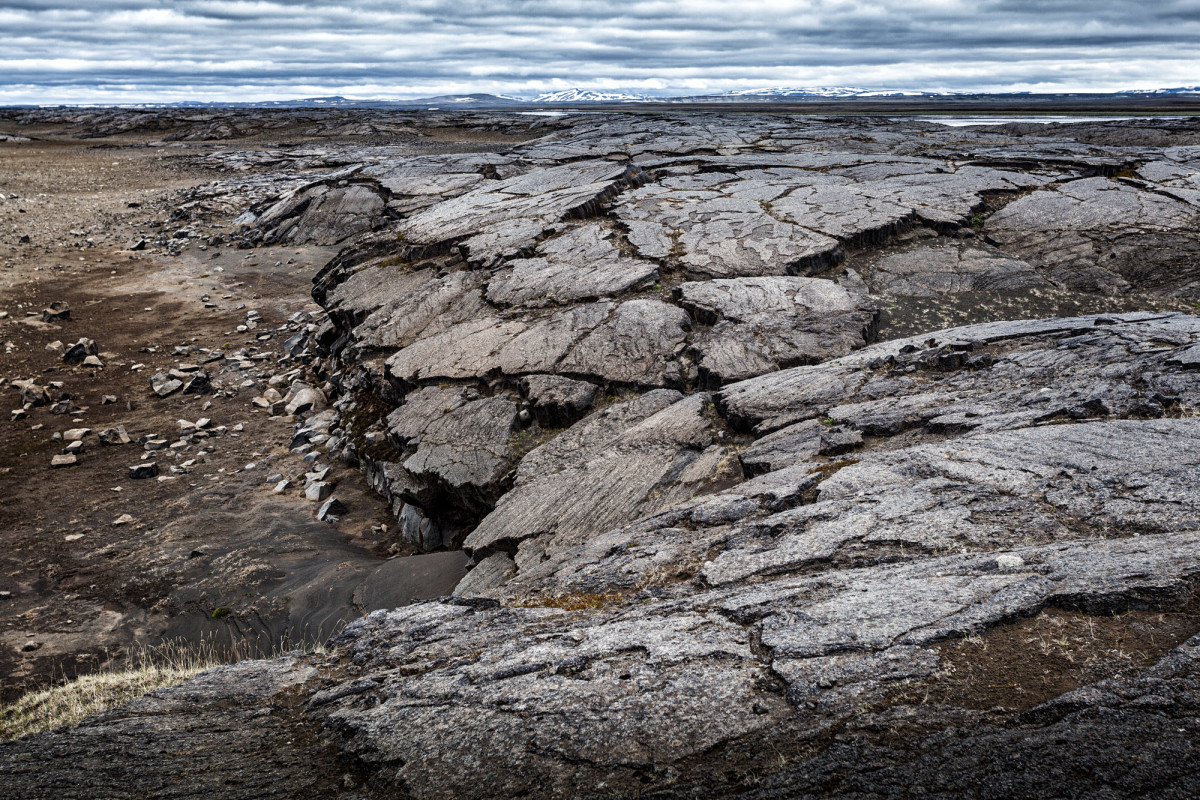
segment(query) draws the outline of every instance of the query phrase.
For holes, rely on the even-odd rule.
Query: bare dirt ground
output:
[[[281,342],[298,328],[284,324],[296,312],[320,312],[309,296],[311,277],[336,250],[317,246],[241,251],[230,245],[205,246],[199,234],[176,256],[164,248],[129,249],[132,241],[155,238],[170,222],[172,195],[220,176],[196,164],[194,156],[215,145],[147,146],[149,135],[80,141],[50,128],[22,131],[32,142],[0,142],[0,369],[0,393],[6,400],[0,432],[0,702],[31,688],[94,669],[132,646],[180,636],[240,643],[241,652],[278,649],[286,643],[320,638],[371,607],[448,593],[462,572],[460,553],[407,557],[384,502],[365,488],[358,470],[328,463],[347,511],[333,524],[316,520],[317,505],[295,488],[278,495],[271,491],[280,477],[296,480],[311,466],[287,450],[295,422],[251,405],[271,375],[297,366],[278,366]],[[209,395],[154,396],[149,377],[216,352],[244,352],[254,358],[243,388]],[[53,413],[49,404],[9,415],[23,404],[12,382],[23,378],[54,385],[54,401],[66,400],[71,413]],[[176,442],[181,420],[193,422],[208,417],[210,436],[151,454],[138,443],[145,436]],[[63,364],[62,352],[82,337],[96,341],[103,368]],[[51,462],[66,446],[60,433],[87,428],[77,465],[52,469]],[[491,145],[439,130],[425,148],[485,149]],[[122,424],[131,443],[105,447],[96,432]],[[69,304],[70,320],[45,322],[41,310],[56,302]],[[158,477],[132,479],[129,468],[147,459],[160,464]],[[196,232],[205,235],[227,229],[230,220],[216,220]],[[242,141],[236,146],[250,150],[272,142]],[[247,331],[250,310],[261,314]]]

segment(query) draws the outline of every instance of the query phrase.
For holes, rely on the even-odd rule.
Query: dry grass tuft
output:
[[[587,593],[572,593],[554,597],[543,597],[529,598],[514,605],[521,607],[544,607],[572,611],[603,608],[607,606],[623,602],[627,598],[623,595],[616,593],[593,594]]]
[[[99,672],[81,677],[47,689],[29,693],[12,703],[0,707],[0,742],[61,727],[77,725],[88,716],[118,707],[155,690],[183,682],[208,669],[238,661],[248,656],[240,647],[221,646],[209,641],[197,643],[179,640],[152,647],[142,647]]]

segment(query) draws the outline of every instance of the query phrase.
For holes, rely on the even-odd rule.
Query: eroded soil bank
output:
[[[230,175],[203,162],[217,144],[164,142],[155,131],[102,136],[58,123],[20,127],[22,139],[0,143],[0,369],[7,404],[0,424],[1,592],[5,619],[0,630],[0,696],[9,701],[25,690],[104,666],[131,648],[172,638],[205,639],[248,656],[319,641],[367,611],[449,593],[463,573],[461,554],[421,556],[399,537],[385,503],[366,488],[358,471],[326,458],[316,463],[347,509],[331,523],[315,519],[321,504],[304,498],[304,474],[315,468],[289,449],[297,418],[251,405],[269,387],[285,394],[304,362],[280,363],[286,341],[322,316],[311,297],[311,277],[338,249],[317,245],[242,250],[224,240],[242,208],[213,206],[179,235],[192,190]],[[203,394],[158,397],[151,391],[151,376],[181,366],[201,366],[221,387]],[[414,154],[505,146],[503,138],[467,131],[408,146]],[[293,124],[273,134],[241,136],[238,147],[265,151],[288,135],[317,149],[331,140]],[[10,416],[24,404],[12,382],[29,379],[48,387],[53,401]],[[95,341],[103,368],[63,362],[63,356],[81,337]],[[68,445],[61,433],[86,428],[76,465],[52,469],[51,462]],[[186,422],[209,419],[205,433],[173,451]],[[148,453],[159,474],[144,480],[129,476]],[[106,446],[97,434],[121,426],[129,442]],[[58,302],[70,307],[69,319],[44,320],[42,311]],[[165,440],[162,450],[146,450],[140,439]],[[272,489],[284,478],[294,487],[277,495]]]

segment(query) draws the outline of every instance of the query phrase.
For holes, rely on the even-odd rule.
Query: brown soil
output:
[[[299,247],[246,251],[224,246],[201,249],[195,240],[178,256],[152,249],[131,253],[127,242],[181,226],[171,220],[172,194],[223,177],[194,160],[213,144],[147,148],[151,136],[79,141],[49,129],[20,133],[53,138],[0,145],[0,309],[0,394],[8,403],[0,420],[0,593],[0,701],[10,700],[28,688],[95,668],[128,647],[170,636],[251,637],[266,652],[288,641],[322,636],[367,609],[354,599],[352,581],[364,577],[389,555],[406,554],[384,502],[367,490],[357,470],[330,463],[348,512],[333,525],[315,521],[315,506],[296,491],[276,496],[265,479],[274,472],[296,479],[308,466],[287,450],[294,423],[251,406],[254,389],[228,396],[155,397],[148,378],[198,356],[173,354],[179,345],[231,350],[253,347],[279,355],[279,343],[291,333],[276,330],[296,310],[316,311],[309,295],[311,277],[337,248]],[[136,440],[147,433],[177,440],[180,421],[204,417],[229,433],[192,445],[173,459],[158,453],[159,479],[132,480],[128,469],[144,455]],[[11,380],[60,381],[76,407],[73,414],[52,414],[46,405],[10,422],[9,411],[21,405]],[[103,369],[68,366],[46,345],[59,340],[66,348],[83,336],[98,342]],[[80,427],[92,429],[76,466],[52,470],[49,462],[64,446],[52,434]],[[416,567],[409,598],[444,592],[446,580]],[[429,150],[487,147],[476,132],[455,145],[452,129],[429,136]],[[101,446],[93,432],[123,424],[133,442],[122,446]],[[57,300],[70,304],[69,321],[43,323],[40,310]],[[196,226],[206,234],[230,230],[230,219],[211,219]],[[236,332],[250,308],[263,315],[256,330]],[[188,472],[167,469],[189,458],[197,461]],[[231,146],[250,150],[270,142],[240,141]],[[462,566],[442,559],[449,576]],[[133,522],[113,524],[126,513]]]
[[[902,692],[890,702],[947,705],[980,710],[1024,711],[1074,689],[1100,680],[1130,678],[1138,675],[1170,651],[1200,631],[1200,605],[1195,600],[1187,608],[1171,611],[1133,611],[1113,616],[1096,616],[1050,608],[1033,617],[998,626],[981,635],[947,642],[937,648],[944,667],[942,675],[913,692]]]

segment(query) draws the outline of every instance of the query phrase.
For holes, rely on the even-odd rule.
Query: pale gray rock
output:
[[[488,285],[487,298],[492,303],[503,305],[541,305],[579,301],[614,296],[653,284],[658,279],[658,269],[654,264],[623,256],[620,251],[609,239],[613,234],[595,222],[567,231],[540,244],[535,258],[514,260],[492,277]]]
[[[1193,292],[1200,278],[1194,267],[1200,244],[1195,235],[1195,221],[1200,214],[1200,196],[1182,198],[1169,192],[1149,191],[1129,183],[1102,178],[1088,178],[1067,183],[1054,190],[1036,192],[1011,203],[988,220],[988,233],[1003,247],[1014,252],[1061,285],[1081,291],[1116,294],[1134,290],[1150,290],[1166,293]]]
[[[811,461],[817,456],[835,454],[854,448],[862,443],[862,433],[844,427],[813,419],[800,422],[759,438],[739,455],[742,463],[749,472],[769,472]]]
[[[525,457],[518,468],[514,487],[467,538],[465,547],[478,551],[543,535],[564,536],[576,542],[690,496],[705,492],[724,450],[713,445],[711,423],[703,416],[707,398],[701,394],[682,400],[677,392],[658,390],[594,413]]]
[[[154,394],[160,397],[165,397],[183,388],[184,384],[183,380],[171,377],[162,373],[156,373],[151,379],[151,388]]]
[[[626,385],[661,386],[680,382],[680,370],[676,360],[691,322],[684,311],[653,300],[632,300],[615,307],[609,302],[563,309],[546,316],[525,320],[485,317],[463,322],[402,349],[386,361],[392,378],[410,386],[428,380],[477,378],[495,372],[516,377],[534,373],[561,373]]]
[[[834,184],[802,187],[771,203],[772,212],[782,218],[810,229],[817,230],[843,242],[881,242],[912,225],[916,219],[916,213],[909,205],[895,202],[898,198],[877,190],[868,194],[865,187],[857,184],[843,185]]]
[[[864,266],[865,280],[874,293],[919,297],[929,297],[970,292],[1008,292],[1050,288],[1053,284],[1038,274],[1028,263],[990,247],[941,243],[929,246],[921,246],[884,255]]]
[[[858,311],[859,301],[845,289],[828,280],[798,277],[721,279],[702,282],[685,282],[675,292],[680,303],[699,322],[713,324],[722,319],[740,322],[763,316],[802,313],[829,315]]]
[[[639,769],[663,760],[672,762],[703,753],[720,742],[762,730],[785,711],[781,696],[770,693],[771,676],[754,657],[746,631],[715,614],[692,613],[665,620],[644,614],[599,623],[584,620],[570,632],[562,630],[563,614],[549,609],[488,609],[427,604],[409,610],[375,615],[346,632],[357,661],[373,669],[379,657],[369,643],[381,639],[412,642],[388,657],[406,664],[405,674],[355,695],[322,703],[315,712],[351,735],[355,750],[404,765],[396,776],[417,794],[483,798],[518,793],[534,783],[547,797],[586,794],[600,783],[623,785]],[[462,761],[482,748],[497,755],[488,762],[486,783],[460,769]],[[439,732],[465,726],[480,731],[469,751],[447,741]],[[384,692],[391,698],[365,714],[365,705]],[[529,741],[530,747],[500,748],[504,741]],[[536,693],[537,703],[506,699]],[[433,640],[416,633],[437,630]],[[483,658],[463,658],[483,649]],[[564,771],[564,760],[578,766]]]
[[[379,309],[402,301],[424,284],[436,277],[432,270],[414,270],[404,263],[387,263],[395,257],[378,257],[357,267],[326,295],[324,304],[331,317],[347,328],[355,328]]]
[[[408,385],[428,380],[478,378],[496,371],[515,376],[528,373],[553,372],[575,344],[591,330],[602,324],[612,310],[612,303],[600,303],[558,311],[546,317],[526,320],[483,317],[453,325],[438,333],[399,350],[387,360],[388,372],[393,378]]]
[[[514,560],[504,553],[495,553],[484,558],[470,570],[455,588],[453,594],[462,597],[474,597],[495,589],[501,585],[512,576],[516,568]]]
[[[402,348],[443,331],[456,324],[474,319],[488,311],[482,295],[485,276],[479,273],[461,271],[435,278],[427,269],[388,286],[388,299],[380,301],[352,332],[365,348]]]
[[[517,404],[504,397],[476,398],[467,390],[426,387],[408,395],[404,404],[388,417],[389,435],[402,450],[416,449],[403,462],[403,468],[416,478],[435,481],[465,505],[479,497],[481,502],[498,493],[499,482],[511,468],[511,437],[517,429]]]
[[[643,256],[652,259],[676,258],[689,275],[717,278],[771,275],[802,274],[816,267],[832,265],[841,257],[838,243],[830,237],[780,220],[765,212],[757,200],[725,197],[715,191],[701,190],[679,191],[656,187],[646,187],[629,193],[617,206],[617,215],[630,230],[629,240]]]
[[[131,440],[123,424],[114,427],[102,429],[97,434],[102,445],[118,445],[129,444]]]
[[[1187,448],[1200,429],[1187,420],[1108,421],[1010,431],[957,439],[948,447],[925,445],[872,456],[847,465],[821,483],[818,502],[756,521],[743,546],[718,556],[703,569],[704,578],[713,585],[723,585],[758,574],[785,573],[853,551],[861,558],[874,549],[904,548],[908,552],[962,551],[1104,536],[1109,529],[1150,534],[1187,529],[1191,506],[1200,503],[1200,496],[1173,494],[1167,499],[1148,487],[1126,498],[1127,486],[1152,486],[1183,481],[1200,467],[1191,457],[1173,458],[1173,446]],[[733,541],[744,534],[734,530]]]
[[[309,242],[326,245],[335,244],[355,234],[370,230],[382,220],[385,200],[375,188],[366,184],[355,183],[342,186],[314,185],[271,207],[256,222],[260,228],[269,229],[264,238],[265,243],[301,244]]]
[[[1160,416],[1194,385],[1196,378],[1171,364],[1200,334],[1195,317],[1148,313],[980,324],[872,346],[820,365],[783,370],[725,388],[716,401],[733,424],[763,434],[806,419],[830,418],[874,435],[890,435],[929,424],[931,433],[1007,427],[1039,421],[1130,414]]]
[[[618,306],[610,317],[577,342],[572,350],[558,363],[556,371],[568,374],[595,377],[611,383],[644,386],[671,386],[681,382],[681,370],[674,358],[681,350],[692,322],[683,310],[655,300],[629,300]]]
[[[636,170],[627,164],[603,160],[592,160],[541,169],[481,187],[409,217],[399,228],[405,242],[411,246],[449,247],[451,242],[470,240],[465,247],[467,260],[473,264],[488,266],[520,244],[530,247],[553,225],[573,216],[582,216],[599,210],[599,206],[636,180]],[[479,238],[489,234],[497,236],[491,241]],[[511,233],[504,233],[506,226],[514,226]]]
[[[844,354],[867,344],[873,337],[877,311],[869,301],[828,280],[797,277],[725,279],[684,283],[674,291],[679,301],[698,321],[715,325],[703,333],[692,343],[702,382],[709,387],[804,363],[813,363]]]
[[[531,375],[521,379],[520,383],[521,391],[528,400],[533,415],[539,424],[546,426],[563,426],[574,422],[585,414],[592,405],[597,393],[597,387],[590,383],[552,375]]]

